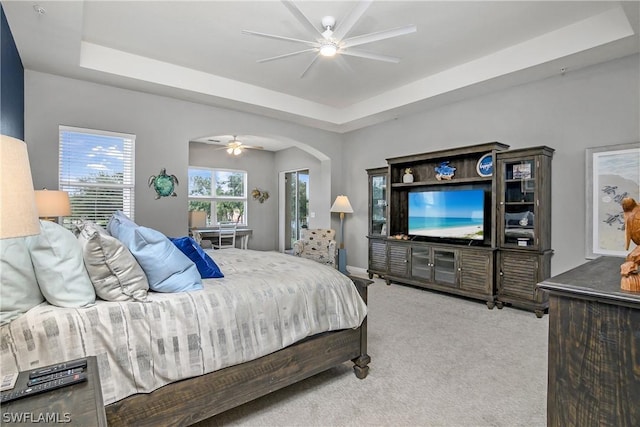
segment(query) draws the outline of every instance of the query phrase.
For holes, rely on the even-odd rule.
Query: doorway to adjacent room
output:
[[[308,227],[309,219],[309,170],[307,169],[285,172],[285,251],[290,251],[293,246],[293,242],[299,238],[301,229]]]

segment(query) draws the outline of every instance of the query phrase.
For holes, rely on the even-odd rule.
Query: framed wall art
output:
[[[586,149],[586,258],[591,259],[603,255],[624,257],[629,253],[625,249],[625,238],[623,210],[620,203],[624,197],[631,197],[640,202],[640,142],[634,143],[596,147]]]

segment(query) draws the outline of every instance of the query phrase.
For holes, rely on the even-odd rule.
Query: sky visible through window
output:
[[[61,174],[71,181],[95,182],[98,176],[108,176],[113,179],[117,177],[116,181],[122,183],[124,172],[124,138],[101,135],[95,135],[64,131],[62,137],[64,141],[62,145]]]

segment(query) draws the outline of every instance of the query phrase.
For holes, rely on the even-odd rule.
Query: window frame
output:
[[[104,189],[105,191],[122,190],[122,212],[134,221],[135,217],[135,149],[136,135],[127,133],[85,128],[63,125],[58,125],[58,189],[64,191],[69,191],[72,211],[70,217],[64,217],[62,225],[68,228],[73,228],[74,223],[83,219],[95,220],[102,225],[103,220],[96,220],[99,216],[105,217],[114,214],[108,209],[95,209],[94,212],[102,213],[102,215],[87,215],[86,210],[74,213],[73,192],[78,189]],[[67,150],[81,154],[89,153],[89,149],[85,151],[79,150],[73,151],[74,147],[64,146],[65,142],[62,136],[66,133],[84,134],[94,137],[105,137],[122,139],[122,150],[117,152],[122,156],[123,167],[122,174],[122,183],[110,182],[84,182],[64,173],[68,169],[72,169],[65,163],[69,160],[64,156]],[[84,166],[76,165],[80,167],[85,167],[91,163],[87,161]],[[104,151],[103,155],[107,155],[108,151]]]
[[[242,202],[244,207],[243,212],[239,219],[238,225],[243,226],[248,226],[248,202],[249,198],[248,193],[248,171],[239,169],[193,166],[189,165],[187,174],[188,184],[187,194],[188,208],[190,202],[207,202],[211,203],[210,211],[212,216],[211,221],[206,227],[218,227],[221,221],[217,217],[217,213],[216,204],[222,202]],[[241,173],[243,176],[243,192],[244,196],[220,196],[216,195],[216,172],[222,172]],[[192,170],[206,171],[211,173],[211,195],[201,196],[192,196],[189,191],[190,181],[190,174]]]

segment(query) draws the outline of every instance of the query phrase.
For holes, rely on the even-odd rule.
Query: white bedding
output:
[[[326,331],[359,327],[366,315],[366,307],[352,282],[335,269],[309,260],[273,252],[228,249],[209,252],[224,274],[224,279],[203,279],[204,291],[166,294],[150,292],[149,302],[112,302],[98,301],[93,307],[78,309],[61,308],[43,303],[0,329],[1,373],[26,370],[90,355],[97,356],[105,406],[135,393],[148,392],[177,380],[200,375],[257,358],[278,350],[304,338]]]

